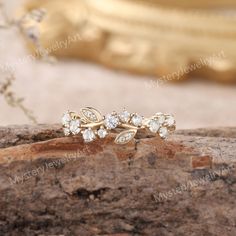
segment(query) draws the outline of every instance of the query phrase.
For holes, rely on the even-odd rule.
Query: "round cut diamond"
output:
[[[129,112],[125,110],[126,111],[124,111],[119,115],[122,122],[126,122],[126,124],[129,120],[130,118],[130,113]]]
[[[98,136],[101,138],[105,138],[107,134],[107,130],[103,128],[100,128],[97,132]]]
[[[62,124],[66,127],[68,127],[71,120],[71,117],[69,112],[68,112],[64,114],[62,118]]]
[[[166,138],[168,134],[168,129],[165,127],[161,127],[159,130],[159,134],[161,138]]]
[[[105,123],[104,121],[106,127],[109,129],[114,129],[118,126],[119,122],[119,118],[115,115],[110,114],[106,115],[105,119]]]
[[[173,116],[169,116],[165,119],[167,120],[165,121],[168,126],[173,126],[175,124],[175,120]]]
[[[80,128],[80,122],[77,118],[76,120],[72,120],[70,123],[70,129],[71,133],[75,135],[79,133],[81,129]]]
[[[162,113],[156,113],[156,115],[158,118],[159,124],[163,124],[165,121],[165,115]]]
[[[149,128],[151,132],[156,133],[157,133],[158,129],[160,128],[160,124],[159,124],[158,120],[153,119],[153,121],[152,119],[149,123]]]
[[[70,129],[69,128],[65,128],[63,129],[65,136],[69,136],[70,134]]]
[[[84,129],[83,136],[85,142],[90,142],[94,140],[95,139],[95,135],[93,131],[90,129],[86,129],[85,131]]]
[[[135,125],[137,127],[142,125],[143,118],[141,118],[143,117],[139,115],[135,115],[131,118],[133,119],[131,120],[134,126]]]

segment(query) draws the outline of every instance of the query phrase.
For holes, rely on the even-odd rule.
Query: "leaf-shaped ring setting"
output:
[[[134,139],[136,134],[138,130],[142,129],[147,130],[152,133],[159,135],[161,138],[165,139],[170,132],[174,131],[176,127],[176,123],[174,117],[171,115],[161,113],[157,113],[149,118],[145,118],[137,113],[130,113],[124,109],[121,113],[113,112],[104,116],[97,110],[91,107],[86,107],[81,109],[79,115],[75,112],[68,111],[63,115],[62,120],[62,124],[65,136],[73,135],[77,135],[81,133],[85,142],[92,142],[98,138],[102,139],[106,137],[109,133],[113,133],[122,130],[117,135],[114,141],[117,144],[125,144],[129,142]]]

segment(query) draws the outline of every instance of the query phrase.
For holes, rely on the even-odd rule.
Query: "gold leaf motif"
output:
[[[90,107],[85,107],[87,108],[82,108],[81,111],[82,119],[83,117],[86,121],[91,122],[100,122],[103,118],[103,117],[99,111],[95,109]]]
[[[130,130],[126,130],[117,135],[116,140],[115,138],[115,143],[118,144],[125,144],[132,140],[137,132],[137,130],[133,129],[128,129]]]

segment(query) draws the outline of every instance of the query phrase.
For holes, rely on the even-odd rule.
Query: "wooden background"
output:
[[[0,235],[62,235],[91,236],[95,235],[118,236],[187,236],[236,236],[236,176],[235,168],[236,128],[187,130],[179,131],[166,141],[140,133],[135,141],[123,146],[113,144],[114,137],[110,137],[104,140],[99,140],[85,145],[80,137],[63,137],[60,125],[41,125],[37,126],[16,126],[0,128]]]

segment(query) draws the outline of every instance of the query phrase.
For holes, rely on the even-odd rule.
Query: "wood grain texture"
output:
[[[115,137],[110,137],[104,140],[98,140],[89,144],[84,144],[81,137],[63,137],[60,125],[39,125],[35,126],[12,126],[0,128],[0,235],[99,235],[126,236],[137,235],[166,236],[178,235],[205,236],[212,235],[236,236],[236,176],[235,171],[236,153],[236,128],[185,130],[177,132],[166,141],[140,133],[136,140],[124,146],[120,146],[113,143]]]

